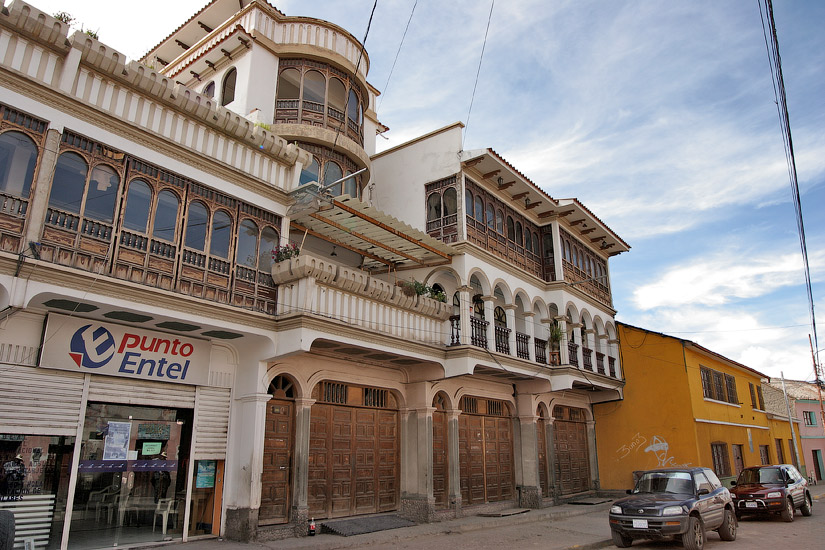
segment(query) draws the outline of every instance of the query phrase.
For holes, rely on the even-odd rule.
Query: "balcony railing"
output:
[[[535,347],[535,361],[540,364],[547,364],[547,341],[545,340],[534,338]]]
[[[526,334],[516,332],[516,348],[517,356],[522,359],[529,359],[529,347],[530,337]]]
[[[596,352],[596,356],[597,372],[600,374],[605,374],[604,358],[604,354],[600,352]]]
[[[510,328],[497,326],[494,329],[495,335],[496,351],[500,353],[510,354],[509,337],[511,330]]]
[[[577,367],[579,366],[578,355],[578,344],[572,342],[568,342],[568,350],[569,360],[570,364]]]
[[[593,371],[592,356],[593,350],[586,347],[582,347],[583,368],[590,371]]]
[[[450,340],[449,345],[451,346],[460,345],[460,315],[454,315],[449,318],[451,331],[450,332]]]
[[[487,341],[486,330],[489,323],[483,319],[475,317],[470,317],[471,335],[471,344],[480,347],[487,349],[488,346]]]
[[[616,377],[615,358],[610,356],[608,356],[609,376],[614,378]]]

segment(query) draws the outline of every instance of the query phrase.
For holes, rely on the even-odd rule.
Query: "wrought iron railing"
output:
[[[604,358],[604,354],[600,352],[596,352],[596,362],[597,372],[600,374],[605,374]]]
[[[498,326],[494,327],[496,350],[497,352],[506,354],[510,355],[509,336],[511,329],[505,327]]]
[[[452,315],[449,319],[451,329],[450,336],[450,341],[449,345],[451,346],[460,345],[460,315]]]
[[[476,317],[470,317],[471,335],[471,344],[480,347],[487,349],[488,345],[486,331],[489,322]]]
[[[574,366],[579,367],[578,354],[578,344],[572,342],[568,342],[568,347],[569,363]]]
[[[587,370],[593,371],[592,359],[592,355],[593,351],[592,349],[586,347],[582,347],[583,368]]]
[[[518,357],[522,359],[529,359],[529,345],[530,337],[526,334],[516,332],[516,352]]]
[[[534,338],[535,357],[535,361],[540,364],[547,364],[547,341],[545,340]]]

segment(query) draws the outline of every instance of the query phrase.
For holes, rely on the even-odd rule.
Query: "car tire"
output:
[[[802,515],[808,517],[812,515],[812,501],[810,495],[806,494],[804,498],[804,502],[800,509]]]
[[[787,498],[784,509],[782,510],[781,515],[782,520],[786,522],[794,522],[794,516],[795,510],[792,498]]]
[[[699,518],[695,516],[690,516],[688,519],[688,529],[681,537],[681,539],[683,546],[686,550],[703,550],[705,539],[705,533],[703,524]]]
[[[736,539],[737,531],[737,521],[734,513],[729,509],[725,509],[724,514],[723,522],[718,531],[720,538],[724,541],[733,541]]]
[[[612,540],[616,547],[622,548],[626,548],[631,546],[634,538],[614,530],[611,530]]]

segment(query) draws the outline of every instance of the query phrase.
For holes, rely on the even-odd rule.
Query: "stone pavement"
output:
[[[453,534],[500,527],[542,522],[548,531],[544,540],[553,540],[552,546],[547,546],[546,550],[593,550],[612,546],[607,516],[611,502],[594,505],[577,505],[565,504],[505,517],[488,517],[472,516],[446,521],[346,537],[328,534],[274,541],[242,543],[217,539],[204,539],[182,544],[174,544],[176,550],[329,550],[369,547],[373,545],[389,545],[395,542],[412,540],[421,537],[443,534]],[[825,514],[825,510],[819,507],[825,505],[825,483],[809,487],[816,504],[814,514]]]

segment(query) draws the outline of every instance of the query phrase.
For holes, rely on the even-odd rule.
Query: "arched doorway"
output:
[[[459,418],[459,450],[460,484],[463,504],[470,505],[507,500],[515,495],[514,476],[513,425],[508,403],[498,400],[468,396],[464,396],[461,401],[461,414]]]
[[[558,405],[553,410],[554,423],[555,471],[556,486],[562,496],[588,491],[590,487],[589,457],[587,439],[586,413],[584,409]]]
[[[266,403],[263,467],[261,482],[261,501],[258,524],[263,525],[288,522],[289,517],[291,472],[292,468],[292,449],[294,418],[294,386],[291,380],[281,374],[275,377],[270,384],[269,392],[273,397]]]

